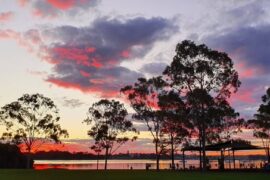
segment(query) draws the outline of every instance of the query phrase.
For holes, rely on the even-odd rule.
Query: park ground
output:
[[[86,179],[93,180],[262,180],[266,180],[270,178],[270,173],[242,172],[209,172],[205,173],[195,172],[180,172],[162,171],[158,172],[152,171],[135,171],[137,170],[129,171],[98,171],[76,170],[72,171],[66,170],[39,170],[41,171],[33,170],[0,170],[0,180],[88,180]]]

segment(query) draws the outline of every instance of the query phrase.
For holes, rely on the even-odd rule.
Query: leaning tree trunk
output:
[[[105,165],[104,169],[107,170],[107,167],[108,155],[109,148],[107,147],[106,146],[105,157]]]

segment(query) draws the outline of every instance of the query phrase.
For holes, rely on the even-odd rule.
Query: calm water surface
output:
[[[58,169],[81,170],[85,170],[104,169],[104,160],[100,160],[97,166],[97,160],[34,160],[34,168],[38,170],[45,169]],[[146,165],[149,164],[150,168],[148,169],[155,169],[156,165],[155,160],[108,160],[108,169],[146,169]],[[248,160],[236,160],[236,168],[243,168],[241,169],[250,168],[261,168],[263,161],[259,160],[250,161]],[[186,168],[194,167],[195,168],[199,168],[199,160],[186,160]],[[170,169],[170,165],[171,161],[169,160],[160,160],[160,169]],[[218,169],[218,162],[215,160],[210,161],[211,169]],[[183,164],[181,160],[175,160],[176,165],[177,169],[183,169]],[[233,163],[225,160],[225,169],[233,168]]]

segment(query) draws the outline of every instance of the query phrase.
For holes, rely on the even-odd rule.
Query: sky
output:
[[[263,95],[270,84],[270,59],[270,11],[270,1],[264,0],[188,0],[121,0],[0,0],[0,82],[1,86],[0,101],[0,106],[14,101],[25,93],[40,93],[52,99],[60,109],[61,123],[62,127],[68,130],[70,136],[60,148],[72,151],[89,151],[90,142],[87,133],[88,127],[81,122],[86,118],[86,113],[91,104],[103,98],[116,99],[124,103],[131,114],[132,110],[119,92],[120,88],[134,83],[138,77],[150,77],[160,74],[167,65],[172,61],[176,44],[186,39],[194,41],[198,44],[203,43],[213,49],[226,52],[231,57],[238,72],[242,83],[240,89],[231,99],[232,106],[246,119],[251,118],[256,111]],[[151,137],[142,122],[133,122],[141,132],[138,140],[123,147],[121,151],[142,152],[153,152],[154,148],[151,142]],[[251,132],[246,131],[238,137],[252,138]]]

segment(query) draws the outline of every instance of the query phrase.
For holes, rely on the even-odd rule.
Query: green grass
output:
[[[265,180],[269,179],[270,175],[269,173],[260,173],[228,172],[224,173],[214,172],[209,172],[203,174],[199,172],[177,172],[163,171],[159,172],[151,171],[145,172],[147,171],[135,171],[137,170],[129,171],[97,171],[99,172],[93,171],[83,171],[53,170],[44,170],[40,171],[28,170],[0,170],[0,180],[166,180],[164,179],[173,180]]]

